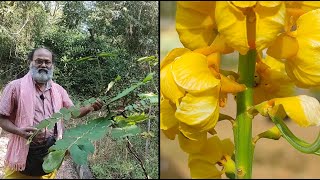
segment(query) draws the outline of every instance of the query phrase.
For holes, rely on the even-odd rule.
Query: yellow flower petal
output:
[[[273,70],[280,72],[283,72],[281,73],[286,74],[285,69],[285,64],[283,62],[276,59],[272,57],[267,55],[265,59],[263,59],[263,63],[265,64]]]
[[[194,50],[194,52],[200,53],[206,56],[211,54],[214,53],[218,52],[224,54],[232,53],[234,50],[233,48],[229,47],[226,43],[225,39],[219,34],[218,33],[215,39],[210,46],[205,47]]]
[[[166,99],[165,99],[160,102],[160,129],[167,130],[173,127],[178,126],[179,121],[175,116],[174,114],[176,110],[176,107],[172,104]]]
[[[270,7],[275,7],[281,4],[283,2],[279,1],[258,1],[258,2],[261,6]]]
[[[296,85],[302,87],[320,86],[320,45],[320,9],[309,11],[309,12],[301,16],[297,21],[297,33],[296,38],[299,45],[299,49],[297,54],[294,58],[289,58],[286,62],[286,69],[288,76],[292,79],[296,81]]]
[[[196,159],[208,162],[214,164],[221,160],[224,154],[223,150],[223,146],[218,136],[213,136],[209,138],[208,138],[206,142],[206,143],[201,150],[201,152],[192,154],[189,155],[189,162]]]
[[[214,1],[190,2],[177,1],[176,18],[176,29],[179,35],[180,40],[183,45],[188,48],[192,50],[203,47],[209,46],[213,41],[217,33],[214,20],[215,5]]]
[[[184,152],[189,153],[196,153],[200,152],[200,151],[205,144],[207,140],[207,133],[205,132],[201,133],[201,136],[200,134],[199,139],[193,140],[191,140],[184,136],[183,133],[180,132],[178,135],[178,138],[180,147]]]
[[[257,1],[231,1],[234,5],[241,8],[245,8],[252,7],[256,5]]]
[[[222,172],[219,171],[214,164],[199,160],[193,160],[189,161],[188,165],[190,169],[191,177],[194,179],[214,179],[221,178]]]
[[[285,23],[285,15],[286,11],[284,2],[283,4],[282,2],[279,6],[273,7],[267,7],[260,5],[261,3],[254,8],[254,10],[256,13],[256,40],[255,42],[257,51],[260,51],[264,49],[269,46],[275,40],[277,36],[282,30]]]
[[[190,126],[182,122],[179,122],[179,131],[187,138],[191,140],[198,141],[196,140],[202,139],[200,138],[204,135],[202,134],[207,132],[205,131],[201,131],[198,129],[192,126]]]
[[[216,87],[220,82],[220,80],[215,78],[213,73],[209,70],[207,62],[206,56],[203,55],[198,53],[187,53],[178,58],[173,62],[172,67],[172,72],[174,79],[178,86],[189,92],[200,92]]]
[[[207,61],[208,67],[212,68],[217,72],[219,72],[221,57],[220,53],[213,53],[207,56]]]
[[[163,130],[162,131],[167,138],[171,140],[174,140],[176,135],[179,133],[178,126],[174,126],[176,127],[169,128],[171,129]]]
[[[289,36],[284,33],[277,37],[277,38],[268,49],[267,52],[268,55],[274,57],[272,58],[281,59],[285,59],[290,58],[296,55],[298,51],[299,47],[298,41],[294,38],[290,36]]]
[[[294,95],[295,91],[294,90],[294,86],[293,81],[289,78],[284,70],[283,64],[269,56],[268,56],[262,61],[257,63],[256,68],[255,80],[254,95],[254,104],[257,104],[270,99],[280,97],[285,97],[289,96]]]
[[[249,49],[248,40],[247,42],[247,37],[246,18],[240,10],[231,3],[229,2],[217,1],[216,4],[216,10],[215,14],[217,27],[219,32],[229,46],[234,49],[240,52],[240,54],[245,55]]]
[[[319,126],[320,124],[320,105],[317,99],[314,98],[309,96],[303,95],[298,96],[283,98],[278,98],[274,99],[275,105],[277,105],[282,104],[287,115],[296,123],[301,127],[316,126],[314,125]]]
[[[239,84],[236,82],[228,78],[221,74],[221,92],[224,93],[237,93],[245,90],[246,88],[247,87],[243,84]]]
[[[163,59],[160,64],[160,69],[164,68],[167,64],[168,65],[174,61],[174,59],[188,52],[192,52],[188,49],[186,48],[176,48],[172,50],[171,50]]]
[[[312,10],[320,8],[320,1],[285,1],[286,5],[287,8],[301,10],[305,12],[303,13],[305,13]]]
[[[177,119],[181,122],[198,130],[198,132],[202,131],[206,131],[214,127],[218,119],[219,113],[218,109],[219,109],[218,105],[219,87],[202,93],[196,94],[187,93],[185,97],[183,97],[181,102],[176,111],[175,115]]]
[[[224,155],[227,155],[232,156],[232,155],[234,151],[234,145],[230,139],[225,139],[221,141],[222,145],[222,150]]]
[[[160,70],[160,90],[163,96],[166,98],[170,100],[174,103],[178,103],[179,99],[183,97],[185,93],[185,91],[179,87],[177,85],[174,80],[172,73],[171,66],[171,64],[166,66]]]

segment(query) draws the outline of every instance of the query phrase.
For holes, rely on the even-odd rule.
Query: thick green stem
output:
[[[239,54],[239,62],[238,68],[240,77],[239,78],[239,83],[246,85],[247,89],[244,91],[237,94],[237,116],[234,130],[235,152],[235,159],[237,174],[236,178],[251,178],[252,172],[253,149],[252,136],[252,122],[253,116],[248,113],[248,109],[253,106],[253,93],[254,77],[256,57],[256,50],[249,50],[247,54],[243,55]]]

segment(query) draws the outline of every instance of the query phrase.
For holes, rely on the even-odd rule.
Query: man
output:
[[[18,179],[23,178],[33,178],[44,179],[55,178],[57,170],[46,175],[30,176],[30,173],[26,176],[26,165],[31,156],[32,148],[39,147],[43,147],[43,144],[56,139],[61,139],[63,131],[63,123],[61,120],[57,122],[52,130],[46,129],[33,138],[33,142],[30,143],[30,145],[26,145],[27,140],[36,129],[34,126],[43,120],[49,118],[53,113],[58,112],[62,107],[70,108],[73,104],[66,91],[64,88],[52,81],[55,57],[51,51],[45,48],[36,48],[29,54],[28,58],[30,62],[30,70],[25,76],[9,83],[5,88],[0,99],[0,127],[6,131],[12,133],[8,143],[8,148],[5,160],[5,166],[6,166],[4,178],[14,178]],[[83,117],[90,112],[101,109],[102,103],[98,100],[90,106],[83,107],[81,108],[79,117]]]

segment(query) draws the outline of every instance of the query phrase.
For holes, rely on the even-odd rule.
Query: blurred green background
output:
[[[320,160],[319,156],[303,154],[293,148],[288,142],[281,138],[280,140],[276,141],[263,139],[258,142],[255,149],[253,167],[253,178],[311,178],[319,178],[320,176],[318,168],[320,164]],[[180,148],[177,140],[168,140],[161,132],[160,137],[160,178],[191,178],[187,162],[188,156]],[[178,34],[175,29],[175,17],[176,1],[160,1],[160,60],[162,60],[167,53],[174,48],[183,47],[179,40]],[[319,130],[319,127],[303,128],[299,127],[290,121],[285,121],[293,133],[309,142],[313,142],[315,139]],[[255,117],[253,124],[253,136],[272,127],[273,125],[269,120],[259,115]],[[238,55],[236,52],[228,55],[223,55],[221,63],[221,68],[236,71]],[[220,138],[220,139],[229,138],[233,139],[231,125],[227,122],[222,122],[217,123],[216,130]],[[221,112],[234,117],[236,116],[236,105],[233,96],[229,95],[226,107],[221,108]],[[311,91],[297,88],[297,94],[307,94],[317,98],[319,101],[319,88],[313,88]],[[222,178],[226,178],[224,175]]]

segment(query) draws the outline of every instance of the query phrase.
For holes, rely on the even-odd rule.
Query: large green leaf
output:
[[[64,120],[70,120],[71,116],[71,113],[66,113],[68,114],[64,114]]]
[[[112,137],[116,139],[121,138],[128,136],[134,136],[140,133],[141,131],[139,127],[135,125],[130,126],[121,128],[113,128],[111,132]]]
[[[70,154],[73,160],[76,164],[81,165],[87,164],[87,159],[88,153],[86,151],[82,150],[77,146],[79,145],[73,144],[70,148]]]
[[[92,153],[90,154],[94,153],[94,149],[95,149],[93,144],[87,139],[81,138],[81,139],[77,141],[77,145],[78,145],[80,149],[88,153]]]
[[[110,100],[107,104],[109,104],[125,96],[134,90],[138,87],[144,83],[142,83],[141,82],[137,84],[130,87],[126,89],[120,93],[115,97]]]
[[[73,117],[75,117],[75,118],[79,116],[80,114],[80,107],[74,106],[70,107],[69,109],[71,112]]]
[[[63,150],[67,150],[71,144],[75,142],[76,141],[76,137],[74,138],[67,137],[69,138],[64,138],[57,141],[56,141],[54,145],[49,148],[49,152]]]
[[[55,151],[51,153],[48,154],[44,159],[44,163],[42,165],[44,172],[49,173],[54,171],[54,170],[59,168],[62,162],[65,155],[66,150],[58,150],[60,151]]]
[[[52,118],[59,119],[63,117],[63,114],[59,113],[55,113],[50,117]]]
[[[69,113],[70,111],[64,107],[65,108],[62,108],[58,111],[62,114],[65,115]]]

